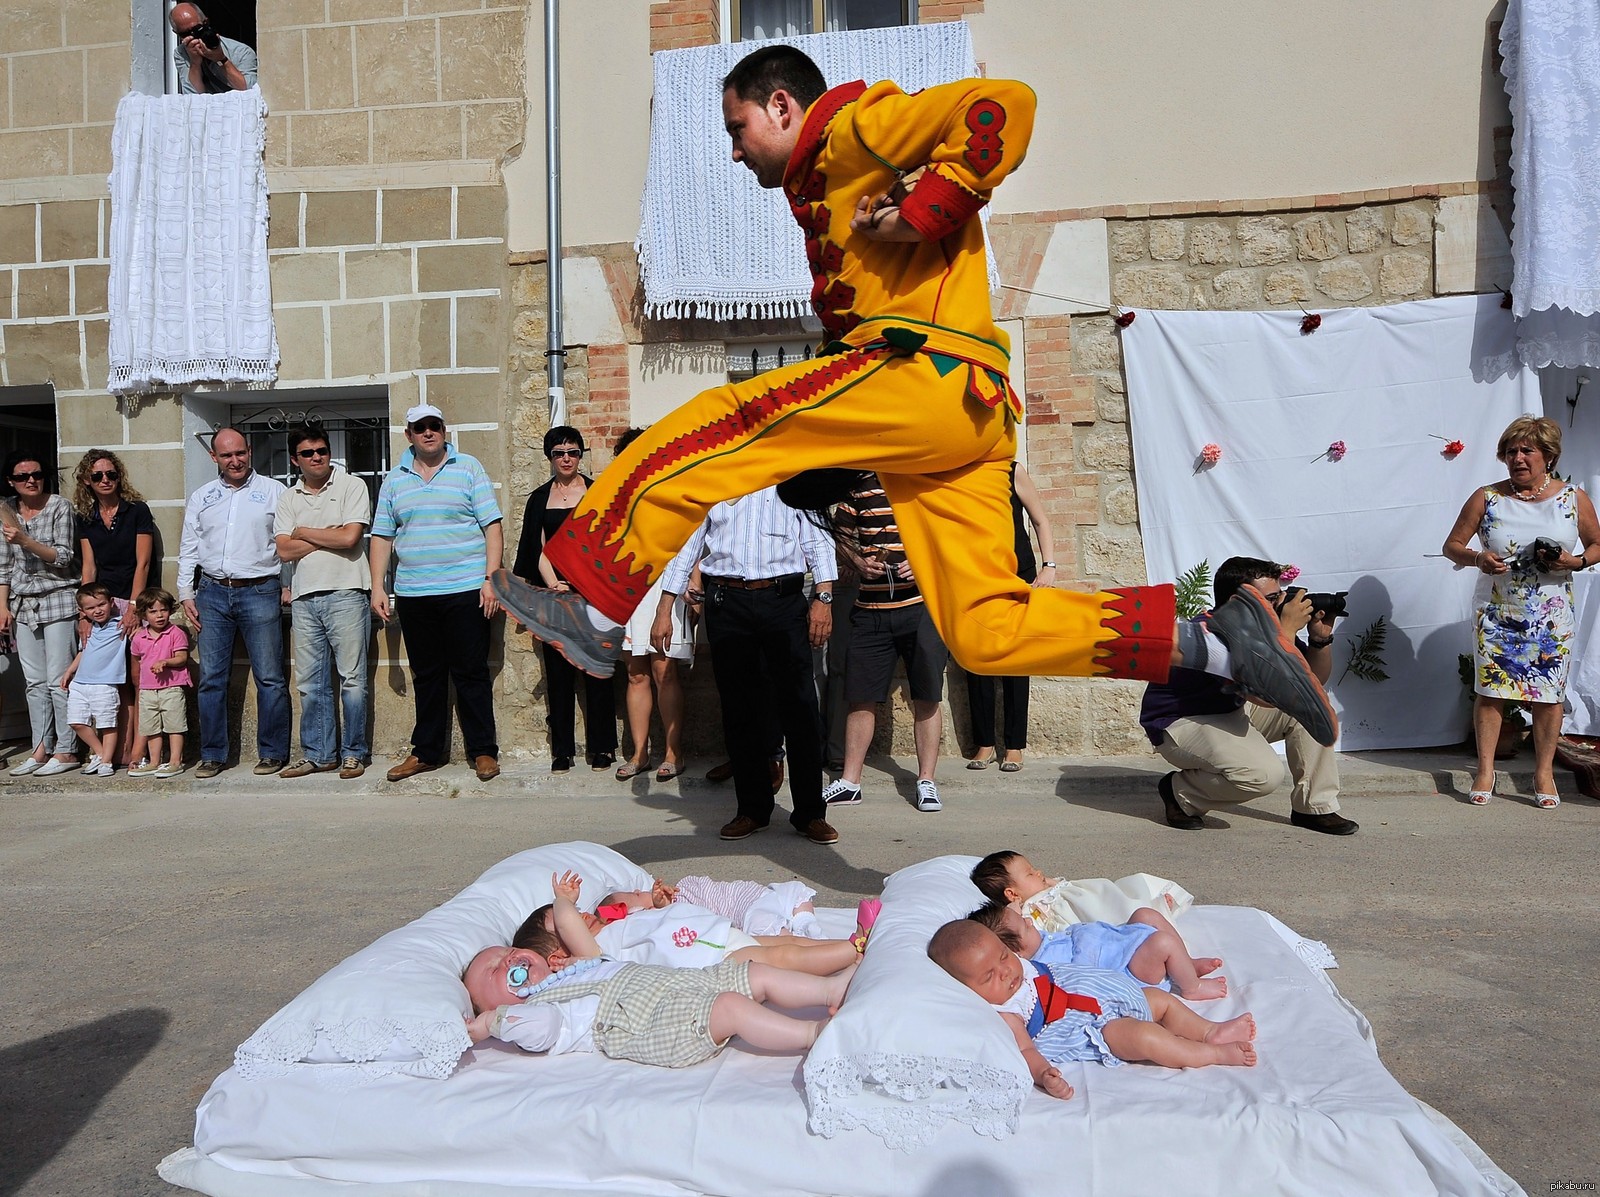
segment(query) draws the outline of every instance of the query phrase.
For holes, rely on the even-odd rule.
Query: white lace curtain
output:
[[[1512,310],[1518,319],[1517,355],[1526,366],[1600,366],[1600,4],[1594,0],[1509,0],[1499,40],[1513,121],[1511,166],[1514,189]]]
[[[111,246],[108,291],[110,392],[120,394],[198,382],[269,383],[275,380],[279,354],[272,317],[267,250],[267,188],[263,154],[266,110],[259,90],[210,95],[125,96],[118,106],[113,138]]]

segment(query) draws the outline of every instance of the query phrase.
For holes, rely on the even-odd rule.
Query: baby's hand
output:
[[[498,1012],[497,1008],[491,1008],[477,1015],[466,1019],[467,1031],[471,1040],[474,1044],[481,1042],[490,1036],[490,1028]]]
[[[653,885],[651,893],[652,904],[654,908],[659,909],[664,908],[672,903],[676,896],[677,888],[657,879]]]
[[[559,875],[552,873],[552,885],[555,898],[565,898],[575,904],[581,891],[582,881],[581,876],[569,869],[565,874]]]
[[[1070,1099],[1074,1093],[1072,1086],[1066,1081],[1058,1069],[1052,1066],[1039,1075],[1036,1081],[1037,1086],[1053,1097],[1060,1099]]]

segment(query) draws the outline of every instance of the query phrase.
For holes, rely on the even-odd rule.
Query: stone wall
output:
[[[106,175],[111,167],[110,142],[116,103],[128,89],[130,76],[130,14],[127,0],[68,0],[59,4],[8,3],[0,6],[0,181]]]

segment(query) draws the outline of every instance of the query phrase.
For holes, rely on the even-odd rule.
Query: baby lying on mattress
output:
[[[603,955],[576,905],[583,881],[574,872],[552,878],[554,922],[573,951],[558,969],[534,951],[497,945],[478,952],[462,975],[476,1014],[467,1023],[474,1044],[492,1036],[534,1052],[598,1051],[610,1057],[665,1067],[686,1067],[714,1056],[736,1035],[758,1048],[789,1051],[809,1049],[827,1021],[793,1018],[766,1007],[768,1001],[793,1009],[821,1006],[834,1014],[843,1000],[856,964],[824,978],[758,963],[731,960],[706,968],[669,968],[611,960]]]
[[[1054,1063],[1070,1061],[1097,1061],[1115,1067],[1126,1061],[1141,1061],[1174,1068],[1221,1064],[1251,1067],[1256,1063],[1254,1018],[1248,1013],[1218,1024],[1205,1020],[1163,989],[1139,986],[1122,973],[1067,965],[1037,965],[1021,958],[985,926],[969,918],[946,923],[931,938],[927,951],[932,960],[994,1007],[1013,1032],[1036,1085],[1054,1097],[1071,1098],[1073,1091]]]
[[[813,901],[816,891],[798,880],[766,884],[750,880],[718,881],[702,875],[684,876],[675,886],[656,878],[650,890],[612,892],[601,899],[596,913],[607,923],[621,920],[636,911],[666,908],[675,903],[691,904],[723,916],[747,934],[755,936],[786,934],[818,940],[827,938],[817,918]]]

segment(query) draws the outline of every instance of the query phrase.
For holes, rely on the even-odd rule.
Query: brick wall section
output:
[[[695,46],[715,44],[721,40],[720,17],[720,6],[716,0],[652,0],[650,7],[650,52]]]
[[[926,25],[958,20],[984,11],[984,0],[920,0],[917,11],[918,23]]]
[[[632,424],[627,345],[591,345],[587,350],[588,401],[579,407],[569,406],[569,418],[584,434],[596,454],[596,460],[608,460],[615,442]]]
[[[110,143],[116,103],[130,86],[130,11],[125,0],[82,0],[72,4],[51,5],[19,3],[0,5],[0,180],[108,174],[111,166]]]

